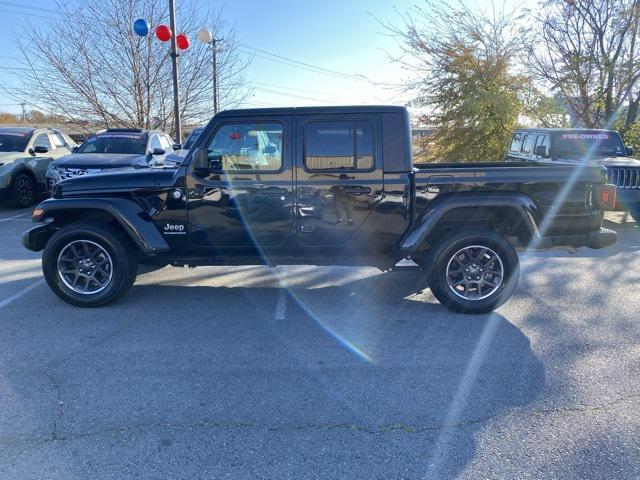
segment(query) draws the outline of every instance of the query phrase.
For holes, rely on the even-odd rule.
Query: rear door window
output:
[[[304,163],[306,169],[312,171],[334,170],[347,171],[360,171],[374,169],[374,139],[373,128],[370,122],[364,121],[344,122],[336,121],[334,122],[312,122],[307,125],[305,131],[305,140]]]
[[[534,154],[539,149],[537,148],[541,146],[546,147],[546,156],[550,155],[549,154],[549,135],[545,134],[542,134],[537,136],[535,145],[534,150]]]

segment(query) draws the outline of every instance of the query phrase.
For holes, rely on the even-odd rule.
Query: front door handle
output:
[[[342,187],[342,191],[347,194],[358,195],[365,195],[370,194],[372,190],[368,187],[358,186],[344,186],[346,187]]]

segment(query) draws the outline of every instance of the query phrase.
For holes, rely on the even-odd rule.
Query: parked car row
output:
[[[53,160],[70,154],[77,145],[70,137],[56,129],[21,127],[23,128],[0,128],[0,196],[7,199],[16,207],[24,207],[33,204],[37,198],[46,188],[46,174],[49,163]]]
[[[23,208],[34,204],[40,195],[51,192],[54,186],[60,181],[79,176],[95,174],[116,169],[146,168],[161,165],[165,163],[180,163],[204,128],[197,128],[192,131],[183,145],[174,143],[170,136],[158,130],[124,129],[107,129],[85,138],[80,146],[68,135],[56,129],[51,128],[5,127],[0,129],[0,199],[9,201],[12,206]]]

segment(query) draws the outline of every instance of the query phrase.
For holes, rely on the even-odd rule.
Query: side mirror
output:
[[[634,148],[630,146],[627,146],[626,149],[626,155],[630,157],[634,155]]]
[[[183,147],[184,146],[180,143],[175,143],[172,148],[173,148],[174,152],[175,151],[181,150]]]
[[[36,146],[32,149],[31,149],[33,152],[33,154],[45,154],[49,152],[49,150],[47,147],[41,146]]]
[[[548,156],[547,147],[543,145],[537,145],[534,151],[534,155],[537,156],[545,158],[549,157]]]
[[[164,149],[160,148],[154,148],[152,152],[151,153],[152,156],[158,156],[165,155],[166,151]]]
[[[198,148],[193,151],[192,156],[191,162],[193,167],[194,172],[202,174],[209,174],[210,168],[208,154],[207,150],[203,148]]]
[[[277,147],[274,145],[269,145],[263,149],[263,153],[267,154],[272,155],[277,153]]]

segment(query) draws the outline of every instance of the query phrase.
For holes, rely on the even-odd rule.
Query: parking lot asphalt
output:
[[[521,255],[522,279],[513,300],[491,315],[473,316],[455,315],[437,304],[429,291],[410,293],[420,276],[410,272],[381,273],[371,268],[243,267],[184,269],[167,268],[140,276],[131,292],[114,306],[86,310],[68,306],[52,294],[42,280],[39,257],[20,246],[20,233],[29,227],[29,212],[0,208],[0,479],[217,479],[222,478],[327,479],[481,479],[640,479],[640,231],[617,215],[611,223],[620,233],[618,245],[601,251],[580,250],[575,255],[557,251]]]

